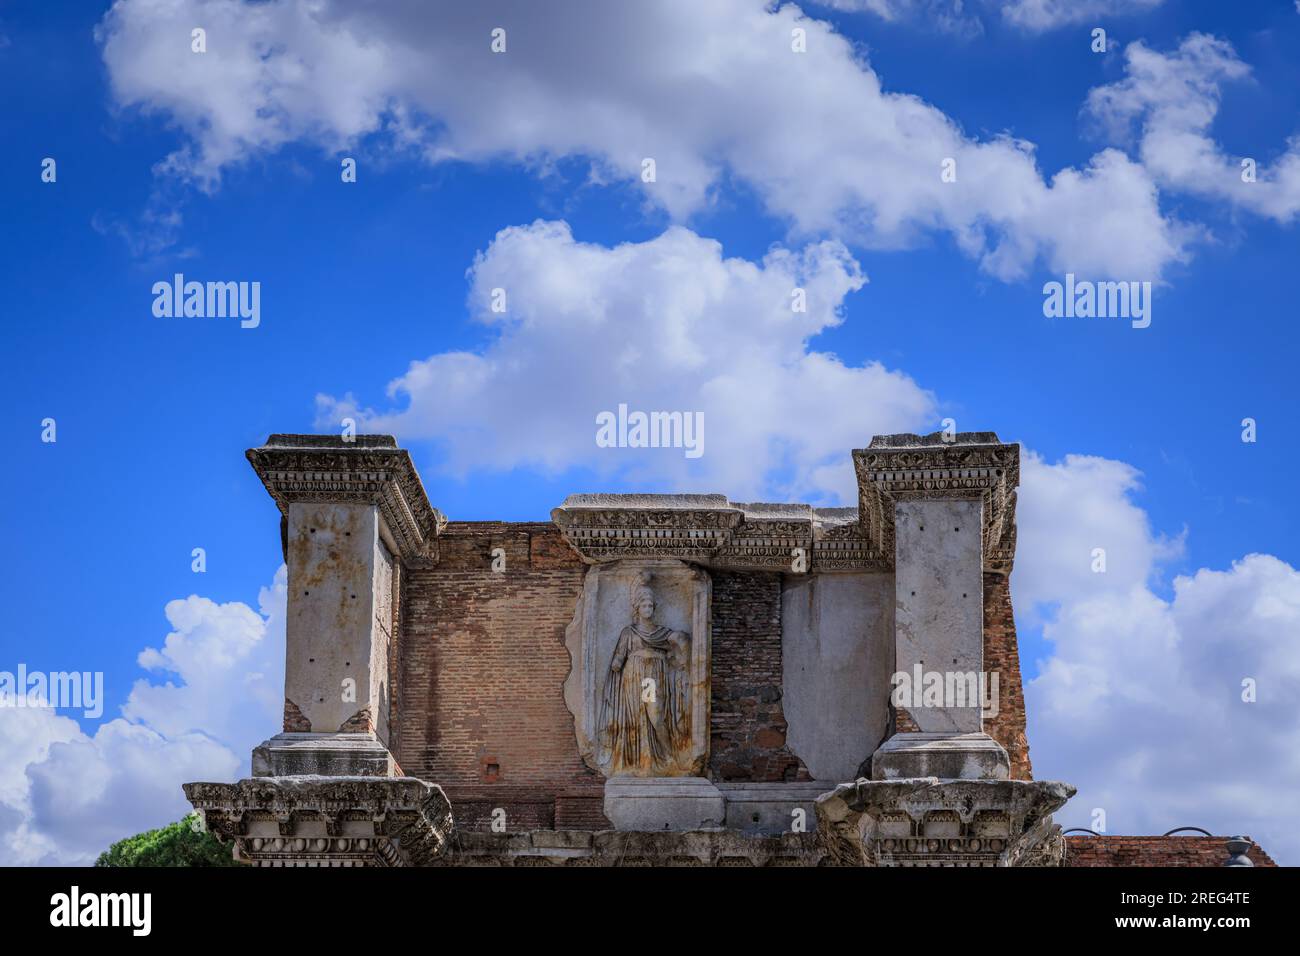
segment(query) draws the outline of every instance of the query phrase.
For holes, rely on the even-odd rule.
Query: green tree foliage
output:
[[[209,832],[197,832],[193,824],[195,817],[191,815],[180,821],[118,841],[98,857],[95,867],[219,867],[240,866],[232,858],[230,844],[221,845]]]

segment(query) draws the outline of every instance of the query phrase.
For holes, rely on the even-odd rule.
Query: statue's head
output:
[[[651,575],[647,572],[643,572],[638,578],[632,589],[632,599],[631,603],[634,616],[647,622],[651,620],[655,607],[655,601],[651,584]]]

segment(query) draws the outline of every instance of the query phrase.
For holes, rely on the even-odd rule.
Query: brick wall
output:
[[[508,829],[555,826],[557,793],[601,795],[603,780],[584,765],[576,747],[572,717],[564,705],[562,686],[571,668],[564,635],[581,593],[584,566],[550,523],[453,522],[438,540],[439,560],[435,568],[408,568],[404,581],[395,755],[406,773],[439,783],[447,791],[462,826],[484,829],[496,807],[505,809]],[[506,570],[498,574],[491,570],[494,548],[504,549]],[[578,802],[583,812],[571,815],[597,823],[588,805]]]
[[[1033,779],[1026,730],[1026,716],[1017,639],[1008,576],[985,572],[984,577],[984,667],[987,672],[999,674],[999,712],[985,723],[985,730],[1005,748],[1009,756],[1011,779]]]
[[[1183,866],[1206,867],[1222,866],[1228,858],[1227,837],[1161,836],[1110,836],[1068,835],[1065,865],[1075,867],[1118,867]],[[1247,855],[1256,866],[1277,866],[1259,846],[1253,846]]]
[[[486,829],[493,809],[505,808],[508,826],[607,827],[601,808],[603,779],[583,765],[561,689],[571,667],[564,638],[581,593],[584,566],[553,525],[546,523],[461,522],[449,524],[438,542],[439,559],[436,567],[408,569],[402,576],[396,663],[391,677],[394,693],[392,748],[404,772],[440,783],[456,806],[462,826]],[[781,701],[780,574],[713,572],[711,778],[752,781],[808,780],[807,770],[785,745],[786,724]],[[505,551],[506,572],[492,573],[492,551],[499,547]]]
[[[495,807],[506,809],[509,828],[532,820],[536,826],[604,827],[601,809],[602,778],[583,765],[561,689],[571,666],[563,640],[582,590],[584,565],[551,523],[452,522],[438,540],[439,560],[432,568],[408,568],[401,576],[392,668],[392,752],[406,773],[440,783],[458,808],[462,824],[485,828]],[[713,571],[713,606],[710,777],[714,780],[768,782],[809,780],[808,770],[787,746],[782,697],[781,577],[778,573]],[[1030,769],[1015,628],[1006,578],[985,575],[985,667],[999,673],[1000,710],[987,729],[1010,754],[1013,778],[1029,779]],[[494,574],[492,551],[503,549],[507,570]]]
[[[711,738],[709,776],[714,780],[773,782],[811,779],[805,766],[785,745],[787,726],[782,706],[781,575],[776,573],[716,571],[712,573],[712,629]]]

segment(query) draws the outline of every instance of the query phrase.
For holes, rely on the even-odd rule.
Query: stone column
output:
[[[356,436],[351,442],[334,436],[272,435],[265,446],[247,452],[250,461],[281,510],[283,542],[288,571],[284,731],[254,750],[253,770],[257,777],[308,774],[390,776],[399,772],[388,749],[390,704],[396,689],[389,686],[389,655],[400,611],[398,582],[401,563],[425,560],[445,519],[430,506],[407,453],[390,436]]]
[[[901,699],[896,705],[898,732],[883,743],[871,759],[874,779],[937,777],[943,779],[1005,779],[1010,775],[1007,752],[983,730],[982,704],[996,692],[995,675],[985,674],[983,659],[983,570],[1004,559],[1013,542],[1014,490],[1018,481],[1018,445],[1001,443],[993,433],[936,434],[929,436],[901,435],[877,437],[868,448],[853,452],[861,490],[861,519],[886,553],[893,552],[895,573],[895,685]]]
[[[281,511],[281,535],[288,572],[285,729],[253,750],[253,777],[233,783],[195,782],[184,784],[185,794],[211,832],[233,844],[233,858],[259,866],[423,866],[444,856],[453,827],[450,802],[437,784],[404,776],[389,752],[389,705],[397,690],[389,682],[389,661],[400,618],[400,569],[436,560],[436,539],[446,520],[431,507],[409,457],[390,436],[359,436],[347,441],[333,436],[271,435],[264,446],[249,450],[246,455]]]
[[[896,673],[904,675],[913,695],[923,698],[906,708],[919,733],[978,733],[982,729],[979,688],[953,678],[945,689],[957,692],[937,706],[923,705],[926,675],[982,674],[983,646],[981,543],[982,502],[978,499],[907,499],[895,501],[895,625]]]

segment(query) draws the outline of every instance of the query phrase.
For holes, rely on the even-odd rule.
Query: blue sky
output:
[[[571,491],[682,490],[836,503],[849,453],[880,430],[989,429],[1027,449],[1016,604],[1031,708],[1031,746],[1038,774],[1083,782],[1074,825],[1107,806],[1113,833],[1191,824],[1250,831],[1300,860],[1281,813],[1300,779],[1295,763],[1240,772],[1268,806],[1248,820],[1232,792],[1188,796],[1208,771],[1189,758],[1211,733],[1267,763],[1299,742],[1294,709],[1299,611],[1292,427],[1300,177],[1286,172],[1300,124],[1300,14],[1293,3],[1153,2],[1128,15],[1096,0],[1075,20],[1056,3],[967,3],[956,26],[942,0],[857,0],[776,10],[737,0],[706,16],[641,12],[634,44],[558,4],[553,23],[579,50],[547,56],[533,14],[507,2],[439,19],[401,3],[372,26],[339,1],[315,21],[290,1],[138,3],[0,3],[0,80],[6,90],[0,176],[9,467],[0,470],[5,539],[21,544],[2,580],[6,606],[28,611],[0,642],[0,669],[104,671],[105,715],[54,731],[0,792],[16,819],[0,860],[79,859],[96,839],[184,806],[159,799],[125,821],[103,808],[104,829],[85,834],[66,823],[48,748],[78,747],[102,761],[97,725],[123,719],[166,745],[210,726],[163,728],[126,704],[136,682],[189,684],[179,649],[167,669],[141,670],[140,651],[209,632],[164,616],[168,602],[192,596],[196,615],[231,613],[273,641],[275,613],[256,611],[281,562],[275,509],[242,456],[271,432],[328,430],[349,409],[410,446],[432,502],[454,519],[540,520]],[[691,466],[669,451],[588,449],[594,413],[617,403],[679,398],[681,409],[704,407],[716,453]],[[1156,283],[1152,322],[1044,318],[1042,285],[1068,272]],[[261,281],[261,324],[153,317],[151,286],[177,272],[202,280]],[[799,253],[825,242],[836,250],[798,268],[821,295],[803,332],[746,322],[757,287],[736,258],[787,289],[771,248]],[[1269,690],[1240,723],[1189,725],[1164,680],[1214,696],[1229,715],[1243,674]],[[805,27],[811,47],[778,88],[741,82],[755,43]],[[438,73],[440,54],[482,43],[492,23],[505,25],[524,76],[501,81],[489,53]],[[1086,170],[1105,149],[1125,159],[1122,177],[1094,176],[1077,196],[1052,183],[1060,170]],[[276,724],[251,705],[216,749],[245,761],[253,727]],[[1096,684],[1097,673],[1164,661],[1180,676]],[[959,201],[929,195],[947,145],[957,154]],[[493,323],[479,293],[502,277],[519,311]],[[1246,155],[1259,162],[1259,189],[1210,180]],[[1079,686],[1096,733],[1081,740],[1060,695]],[[486,384],[462,387],[449,377],[451,353],[471,354]],[[1115,575],[1099,586],[1087,568],[1090,542],[1109,549]],[[612,341],[633,350],[631,378],[604,377]],[[699,262],[722,290],[704,307],[690,301]],[[1123,657],[1155,630],[1167,636],[1166,657]],[[595,291],[625,308],[573,321]],[[713,32],[723,53],[696,62],[692,37]],[[436,380],[385,393],[416,362]],[[642,184],[633,172],[644,155],[658,159],[660,184]],[[187,25],[208,23],[208,53],[191,53]],[[882,115],[918,122],[918,134],[881,131]],[[1188,142],[1207,144],[1218,161],[1191,163]],[[733,399],[759,382],[777,383],[753,404]],[[358,159],[358,182],[340,182],[342,156]],[[1106,54],[1089,49],[1097,25],[1111,36]],[[1258,442],[1241,442],[1242,418],[1257,419]],[[207,549],[207,573],[190,571],[193,547]],[[58,442],[40,442],[43,418],[57,420]],[[42,158],[57,159],[57,182],[41,182]],[[1213,117],[1202,128],[1185,116],[1188,102]],[[807,355],[829,355],[838,386]],[[987,185],[966,187],[972,169],[991,170]],[[769,430],[764,416],[797,407]],[[1231,634],[1196,630],[1221,619]]]

